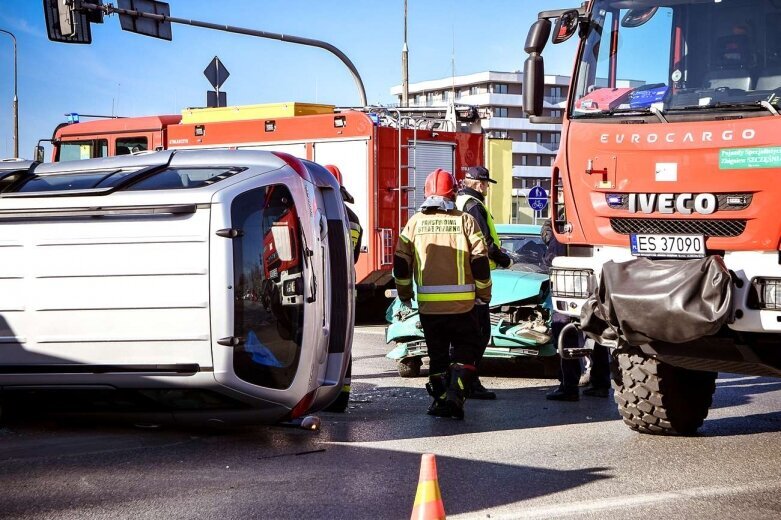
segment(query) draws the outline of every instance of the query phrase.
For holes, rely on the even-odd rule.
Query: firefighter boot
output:
[[[472,399],[483,400],[492,400],[496,399],[496,393],[485,388],[482,384],[478,376],[475,376],[471,385],[468,397]]]
[[[446,417],[450,417],[450,412],[449,408],[446,404],[445,401],[447,390],[448,373],[440,373],[438,374],[429,375],[429,381],[426,385],[427,392],[432,396],[434,400],[426,413],[433,416]]]
[[[464,405],[466,398],[466,389],[469,389],[476,371],[475,367],[471,365],[466,365],[459,363],[453,363],[450,368],[450,379],[446,395],[445,403],[450,412],[450,416],[459,419],[464,419]]]

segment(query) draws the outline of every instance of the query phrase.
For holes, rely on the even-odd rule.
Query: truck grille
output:
[[[694,234],[712,237],[736,237],[744,232],[746,225],[746,220],[730,219],[664,219],[642,218],[611,218],[610,223],[614,232],[622,234]]]
[[[716,194],[717,202],[716,211],[737,211],[746,209],[751,205],[753,198],[753,193],[723,193],[721,194]],[[611,209],[626,210],[629,208],[629,195],[625,193],[606,193],[605,196],[607,204]],[[688,201],[685,205],[689,210],[693,209],[693,199]]]

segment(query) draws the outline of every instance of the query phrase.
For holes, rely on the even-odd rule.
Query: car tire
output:
[[[400,359],[397,365],[397,369],[400,377],[407,378],[419,377],[421,372],[422,360],[420,357],[409,357],[411,358]]]
[[[614,354],[613,377],[614,398],[624,422],[632,429],[642,433],[662,435],[693,435],[707,416],[714,392],[717,373],[693,370],[672,366],[647,355],[637,348],[615,350]]]

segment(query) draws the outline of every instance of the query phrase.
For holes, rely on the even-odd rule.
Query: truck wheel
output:
[[[613,378],[614,398],[624,422],[632,429],[644,433],[663,435],[692,435],[701,426],[708,413],[715,387],[716,373],[692,370],[673,366],[646,355],[639,349],[631,348],[614,351]]]
[[[420,375],[422,364],[422,359],[419,357],[411,357],[400,360],[397,365],[397,369],[400,377],[407,378],[418,377]]]

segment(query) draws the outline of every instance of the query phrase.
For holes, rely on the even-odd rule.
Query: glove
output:
[[[508,264],[506,265],[500,266],[505,269],[509,269],[514,263],[511,255],[509,251],[503,248],[500,248],[501,250],[505,255],[507,259]]]
[[[400,306],[395,315],[398,319],[402,320],[413,312],[411,300],[400,300]]]

